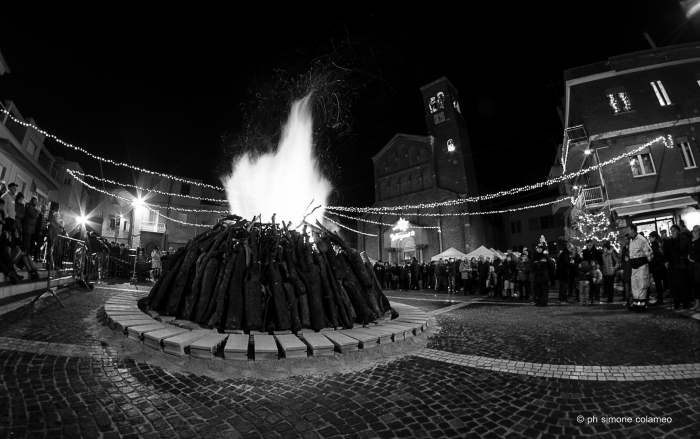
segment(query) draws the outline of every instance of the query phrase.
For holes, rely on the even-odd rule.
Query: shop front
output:
[[[399,219],[391,229],[387,230],[384,234],[384,248],[389,252],[389,263],[395,262],[402,263],[406,260],[410,260],[414,257],[421,263],[424,259],[424,252],[428,245],[428,235],[425,229],[420,228],[404,219]]]
[[[613,205],[612,210],[616,212],[618,219],[618,228],[632,223],[636,225],[638,231],[648,237],[651,232],[655,231],[660,234],[663,230],[669,232],[671,226],[682,220],[690,230],[695,225],[700,225],[700,213],[697,202],[693,196],[675,196],[646,202],[639,202],[623,205]]]

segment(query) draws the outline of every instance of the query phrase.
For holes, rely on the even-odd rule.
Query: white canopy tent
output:
[[[493,259],[495,256],[494,252],[493,252],[482,245],[480,247],[465,256],[467,256],[470,260],[473,256],[474,257],[478,259],[481,256],[488,257]]]
[[[431,257],[431,261],[437,261],[441,258],[445,260],[450,259],[448,258],[462,259],[462,258],[467,255],[459,251],[452,247],[450,247],[450,248],[439,254]]]

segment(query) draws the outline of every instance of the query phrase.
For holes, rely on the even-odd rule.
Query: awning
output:
[[[643,213],[664,210],[668,210],[687,207],[698,204],[698,202],[690,196],[681,197],[670,199],[630,205],[626,206],[622,206],[612,207],[611,210],[615,210],[619,216],[632,216]]]

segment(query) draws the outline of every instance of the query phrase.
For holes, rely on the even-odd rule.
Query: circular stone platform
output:
[[[122,346],[127,356],[160,360],[187,370],[200,372],[208,368],[216,374],[221,373],[227,376],[235,369],[247,376],[273,377],[364,369],[369,366],[425,348],[430,317],[423,311],[413,306],[391,302],[392,306],[400,314],[397,319],[391,320],[389,312],[370,325],[356,326],[350,330],[325,329],[320,332],[302,330],[295,334],[290,331],[274,333],[233,331],[225,333],[203,327],[195,323],[161,315],[153,311],[144,312],[139,306],[140,297],[117,297],[108,300],[98,314],[98,318],[117,335],[122,337]],[[103,333],[103,340],[113,345],[114,339]]]

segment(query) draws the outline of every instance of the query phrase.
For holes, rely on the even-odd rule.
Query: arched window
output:
[[[420,173],[417,171],[415,171],[411,173],[410,181],[411,187],[411,192],[416,192],[422,190],[422,187]]]
[[[408,167],[407,146],[404,144],[398,145],[397,152],[399,165],[399,169],[405,169]]]
[[[421,170],[422,188],[425,189],[430,188],[433,186],[432,177],[429,167],[426,167]]]
[[[395,197],[399,195],[400,194],[399,187],[399,182],[398,178],[395,177],[391,179],[390,183],[389,192],[391,197]]]
[[[419,149],[417,145],[410,145],[408,149],[408,163],[410,167],[415,166],[419,164]]]
[[[400,181],[400,191],[401,195],[407,194],[410,193],[410,186],[409,175],[405,174],[401,176]]]
[[[431,153],[431,149],[427,146],[423,146],[420,151],[420,164],[428,163],[430,161]]]
[[[389,189],[388,185],[387,180],[383,180],[380,184],[379,199],[382,200],[389,198],[390,194],[389,193]]]
[[[388,157],[388,163],[389,173],[393,173],[397,171],[398,170],[397,165],[397,159],[395,154],[391,153]]]

